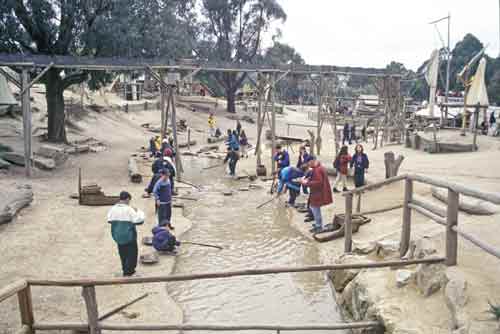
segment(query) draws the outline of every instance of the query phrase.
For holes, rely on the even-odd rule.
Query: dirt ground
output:
[[[12,282],[19,278],[110,278],[120,273],[118,254],[105,218],[109,207],[84,207],[68,197],[77,190],[77,170],[82,167],[84,183],[96,182],[109,194],[115,194],[125,188],[133,194],[133,205],[144,210],[147,217],[145,225],[138,228],[140,237],[149,233],[154,224],[153,201],[140,198],[145,184],[133,184],[128,181],[127,166],[128,157],[146,144],[151,134],[139,125],[149,122],[159,125],[159,112],[152,110],[127,114],[113,111],[81,115],[76,122],[83,131],[70,133],[70,138],[93,137],[103,142],[107,148],[105,152],[84,154],[70,157],[64,166],[52,172],[37,171],[31,180],[24,179],[22,167],[0,175],[0,188],[18,184],[32,184],[35,196],[33,204],[21,212],[14,222],[0,226],[0,253],[0,287]],[[479,152],[435,155],[396,146],[387,146],[372,152],[371,143],[365,145],[371,166],[367,177],[369,183],[384,179],[383,153],[390,150],[405,157],[400,173],[420,173],[462,183],[475,188],[496,192],[500,192],[500,142],[494,138],[478,136]],[[469,282],[469,301],[467,309],[480,330],[473,333],[493,333],[484,313],[488,299],[500,302],[500,268],[498,260],[482,252],[465,241],[460,240],[459,267]],[[164,284],[98,288],[97,293],[101,312],[150,291],[150,296],[115,317],[114,321],[131,321],[134,316],[143,321],[177,323],[182,322],[182,310],[168,297]],[[36,321],[85,321],[85,309],[79,290],[71,288],[33,288]],[[408,320],[419,317],[439,330],[447,328],[449,315],[441,295],[430,297],[438,302],[431,303],[411,290],[398,290],[389,288],[380,295],[393,297],[387,302],[395,304],[408,301],[411,307],[398,310],[398,315]],[[390,237],[399,238],[401,222],[401,209],[372,216],[373,221],[355,234],[354,239],[361,242]],[[471,216],[461,213],[459,222],[468,231],[496,247],[500,247],[499,215],[485,217]],[[402,187],[397,184],[363,196],[362,211],[389,206],[402,201]],[[185,118],[193,130],[192,137],[200,143],[207,143],[207,113],[190,111],[178,108],[178,118]],[[13,333],[20,325],[16,298],[12,298],[0,305],[0,333]],[[277,135],[287,134],[287,123],[315,124],[307,118],[307,108],[285,108],[285,115],[278,116]],[[426,235],[433,236],[438,244],[442,247],[442,228],[413,213],[413,237]],[[20,135],[14,131],[21,125],[18,121],[0,119],[0,130],[3,134],[12,133],[13,137],[1,137],[0,142],[17,147],[22,147]],[[173,257],[162,257],[160,265],[148,268],[140,266],[138,272],[144,276],[169,274],[176,264]],[[330,263],[343,252],[343,239],[318,245],[324,262]],[[333,135],[330,127],[324,127],[321,161],[331,167],[334,152]],[[182,216],[181,209],[174,209],[174,219],[177,235],[187,231],[192,223]],[[333,205],[324,210],[325,220],[330,220],[334,214],[344,212],[343,197],[336,194]],[[309,237],[309,225],[302,222],[302,215],[290,212],[292,224]],[[235,126],[235,122],[226,118],[221,105],[217,113],[218,126],[223,130]],[[239,163],[238,173],[254,171],[254,158]],[[255,144],[255,125],[243,122],[251,143]],[[33,94],[38,108],[44,110],[43,91]],[[307,138],[305,128],[291,128],[290,135]],[[417,193],[430,198],[430,189],[418,186]],[[290,148],[292,161],[296,161],[298,146]],[[45,124],[38,114],[34,114],[35,126]],[[270,151],[264,153],[264,160],[270,171]],[[140,253],[150,252],[148,248],[141,246]],[[94,103],[106,104],[96,96]],[[182,188],[181,193],[188,193],[192,189]],[[180,141],[186,141],[185,134],[181,134]],[[269,196],[262,192],[263,200]]]

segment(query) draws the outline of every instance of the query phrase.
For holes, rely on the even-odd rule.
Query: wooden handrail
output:
[[[28,284],[26,280],[19,280],[1,289],[0,290],[0,302],[1,302],[15,295],[19,292],[27,288]]]
[[[367,191],[372,191],[387,185],[403,180],[407,178],[407,174],[404,174],[397,176],[372,184],[350,190],[342,193],[343,196],[347,196],[349,194],[358,194],[363,193]]]
[[[45,322],[47,323],[39,322],[35,322],[32,327],[35,331],[38,330],[67,330],[84,331],[88,331],[89,327],[88,324],[84,323],[68,322]]]
[[[413,203],[408,203],[408,207],[414,210],[432,220],[441,225],[445,226],[447,225],[446,221],[446,218],[444,218],[435,214],[427,209]]]
[[[435,179],[430,177],[424,176],[417,174],[409,174],[408,177],[415,181],[431,185],[436,187],[450,189],[460,194],[471,197],[480,199],[496,204],[500,204],[500,194],[498,193],[485,192],[470,188],[456,183],[440,180]]]
[[[99,328],[103,330],[124,331],[131,331],[170,330],[193,331],[247,331],[251,330],[276,331],[291,331],[308,330],[312,331],[321,330],[340,330],[349,329],[368,328],[381,327],[380,323],[376,321],[365,321],[363,322],[342,323],[330,324],[294,325],[280,325],[268,324],[246,325],[221,325],[217,324],[211,325],[200,325],[182,324],[178,325],[164,324],[125,324],[101,323]]]
[[[103,279],[99,280],[89,279],[48,280],[29,280],[28,284],[34,286],[54,286],[65,287],[88,286],[99,286],[153,283],[183,281],[234,277],[239,276],[250,276],[274,274],[304,272],[324,271],[353,269],[376,268],[405,266],[424,263],[439,263],[445,260],[441,257],[430,257],[432,258],[407,260],[358,263],[345,264],[317,265],[297,267],[285,267],[258,269],[251,269],[235,271],[218,272],[214,272],[195,274],[183,274],[164,276]]]
[[[497,249],[490,245],[489,245],[478,239],[472,235],[464,231],[460,228],[456,226],[451,227],[458,235],[467,240],[481,249],[486,252],[500,259],[500,250]]]

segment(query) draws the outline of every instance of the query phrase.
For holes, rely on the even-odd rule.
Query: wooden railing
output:
[[[402,220],[402,228],[400,244],[400,255],[404,256],[408,250],[410,244],[411,232],[411,209],[429,218],[433,221],[446,227],[446,238],[445,263],[449,266],[457,265],[458,235],[477,246],[484,251],[500,259],[500,250],[486,243],[458,227],[459,198],[460,194],[471,197],[483,200],[496,204],[500,204],[500,194],[485,192],[470,188],[459,184],[436,179],[416,174],[406,174],[388,179],[381,182],[369,185],[343,193],[345,197],[345,240],[344,251],[349,254],[352,250],[352,204],[354,195],[358,195],[358,207],[357,211],[359,212],[362,193],[375,190],[388,185],[404,180],[405,184],[404,189],[403,215]],[[413,186],[414,182],[418,182],[440,188],[448,189],[447,205],[445,209],[424,200],[413,194]]]
[[[345,264],[319,265],[296,267],[285,267],[191,274],[182,274],[153,277],[118,278],[95,280],[91,279],[61,280],[21,280],[0,290],[0,302],[17,294],[19,301],[22,327],[18,334],[29,334],[45,330],[86,330],[92,334],[99,334],[102,330],[115,331],[153,331],[168,330],[201,331],[207,330],[224,331],[271,330],[276,332],[306,330],[314,331],[319,330],[337,330],[363,328],[376,328],[381,326],[378,321],[366,321],[329,324],[317,324],[295,325],[269,324],[236,325],[226,324],[147,324],[143,323],[135,324],[121,324],[104,321],[111,313],[99,314],[98,301],[95,286],[102,286],[138,284],[183,281],[209,279],[220,279],[241,276],[249,276],[305,272],[311,272],[354,269],[394,267],[401,267],[423,263],[442,263],[445,259],[441,257],[431,257],[426,259],[404,260]],[[82,289],[82,294],[86,307],[87,323],[63,322],[36,322],[32,305],[31,286],[72,287],[78,287]]]

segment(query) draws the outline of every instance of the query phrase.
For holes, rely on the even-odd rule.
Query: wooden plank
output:
[[[28,285],[26,288],[18,292],[18,299],[21,318],[21,323],[29,328],[27,333],[31,334],[35,332],[32,330],[32,326],[34,323],[34,316],[32,300],[31,290]]]
[[[432,185],[437,187],[451,189],[458,193],[468,196],[480,199],[496,204],[500,204],[500,193],[494,193],[481,191],[464,186],[456,183],[440,180],[435,179],[430,177],[424,176],[417,174],[409,174],[408,177],[415,181],[423,183]]]
[[[242,325],[220,324],[201,325],[187,324],[127,324],[105,323],[100,323],[100,328],[104,330],[123,331],[149,331],[170,330],[193,331],[248,331],[252,330],[271,331],[299,331],[338,330],[368,328],[381,327],[380,323],[376,321],[363,321],[361,322],[351,322],[331,324],[292,325],[270,324]]]
[[[19,291],[21,291],[26,288],[28,284],[26,280],[19,280],[15,282],[6,286],[1,289],[0,290],[0,302],[1,302],[12,296],[16,295]]]
[[[458,240],[458,236],[456,230],[453,229],[458,225],[459,202],[459,193],[449,188],[448,193],[448,203],[446,225],[447,225],[446,234],[446,265],[453,266],[457,264]]]
[[[359,215],[364,215],[377,214],[395,210],[399,209],[403,207],[403,204],[397,204],[392,206],[384,208],[372,210],[360,212]]]
[[[405,255],[408,250],[410,244],[411,234],[411,207],[408,205],[411,203],[413,195],[413,181],[410,179],[405,179],[404,201],[403,206],[403,220],[401,236],[400,247],[400,257],[406,256]]]
[[[51,330],[69,330],[88,331],[89,327],[88,325],[84,323],[68,322],[39,322],[41,323],[36,322],[33,326],[34,331],[35,330],[44,330],[42,331]]]
[[[428,201],[423,198],[423,197],[416,195],[414,195],[411,201],[416,205],[417,205],[437,215],[442,217],[446,217],[446,208]]]
[[[460,236],[465,239],[472,243],[483,250],[484,251],[500,259],[500,250],[495,248],[470,234],[464,231],[457,226],[453,226],[452,229],[454,231]]]
[[[345,226],[345,238],[344,253],[351,253],[352,251],[352,208],[353,196],[354,195],[350,194],[346,196],[345,201],[345,218],[344,222]]]
[[[172,109],[171,121],[172,125],[175,152],[179,153],[175,156],[176,173],[176,177],[177,181],[181,180],[181,175],[183,171],[181,160],[181,156],[179,150],[178,134],[177,131],[176,113],[175,98],[174,93],[175,87],[170,87],[169,98],[169,102]]]
[[[446,226],[446,219],[435,214],[431,212],[426,209],[419,206],[413,203],[409,203],[408,206],[412,209],[432,220],[436,222],[441,225]]]
[[[146,293],[124,304],[114,308],[106,312],[102,315],[99,317],[99,321],[102,321],[112,316],[130,306],[145,298],[150,294]]]
[[[406,174],[402,174],[402,175],[397,176],[372,184],[367,185],[362,187],[353,189],[349,191],[345,192],[342,193],[342,196],[347,196],[350,194],[355,194],[362,193],[368,191],[372,191],[387,185],[406,179],[407,175]]]
[[[194,274],[181,274],[164,276],[150,277],[115,278],[111,279],[81,279],[59,280],[29,280],[28,283],[33,286],[55,286],[64,287],[87,286],[99,286],[118,285],[169,282],[198,280],[209,279],[226,278],[242,276],[252,276],[287,273],[308,272],[354,269],[395,267],[402,267],[410,265],[425,263],[439,263],[444,262],[444,257],[432,257],[425,259],[403,260],[361,263],[343,264],[317,265],[294,267],[278,267],[259,269],[248,269],[236,271],[214,272]]]
[[[98,312],[98,308],[95,290],[95,286],[84,286],[82,289],[82,295],[84,299],[86,307],[87,313],[89,332],[91,334],[100,334],[101,332],[98,325],[99,319]]]

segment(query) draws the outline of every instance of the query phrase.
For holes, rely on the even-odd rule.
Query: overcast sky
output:
[[[457,0],[378,0],[278,0],[284,8],[288,16],[287,22],[280,26],[283,34],[282,41],[293,45],[309,64],[338,65],[372,67],[383,67],[393,60],[401,62],[407,67],[415,70],[425,60],[429,57],[433,49],[441,46],[439,36],[430,22],[445,16],[450,12],[452,17],[451,24],[451,40],[452,46],[468,32],[472,33],[485,44],[490,44],[486,52],[491,56],[497,56],[499,52],[499,0],[477,0],[473,1]],[[446,43],[447,29],[446,21],[438,24],[442,35]]]

